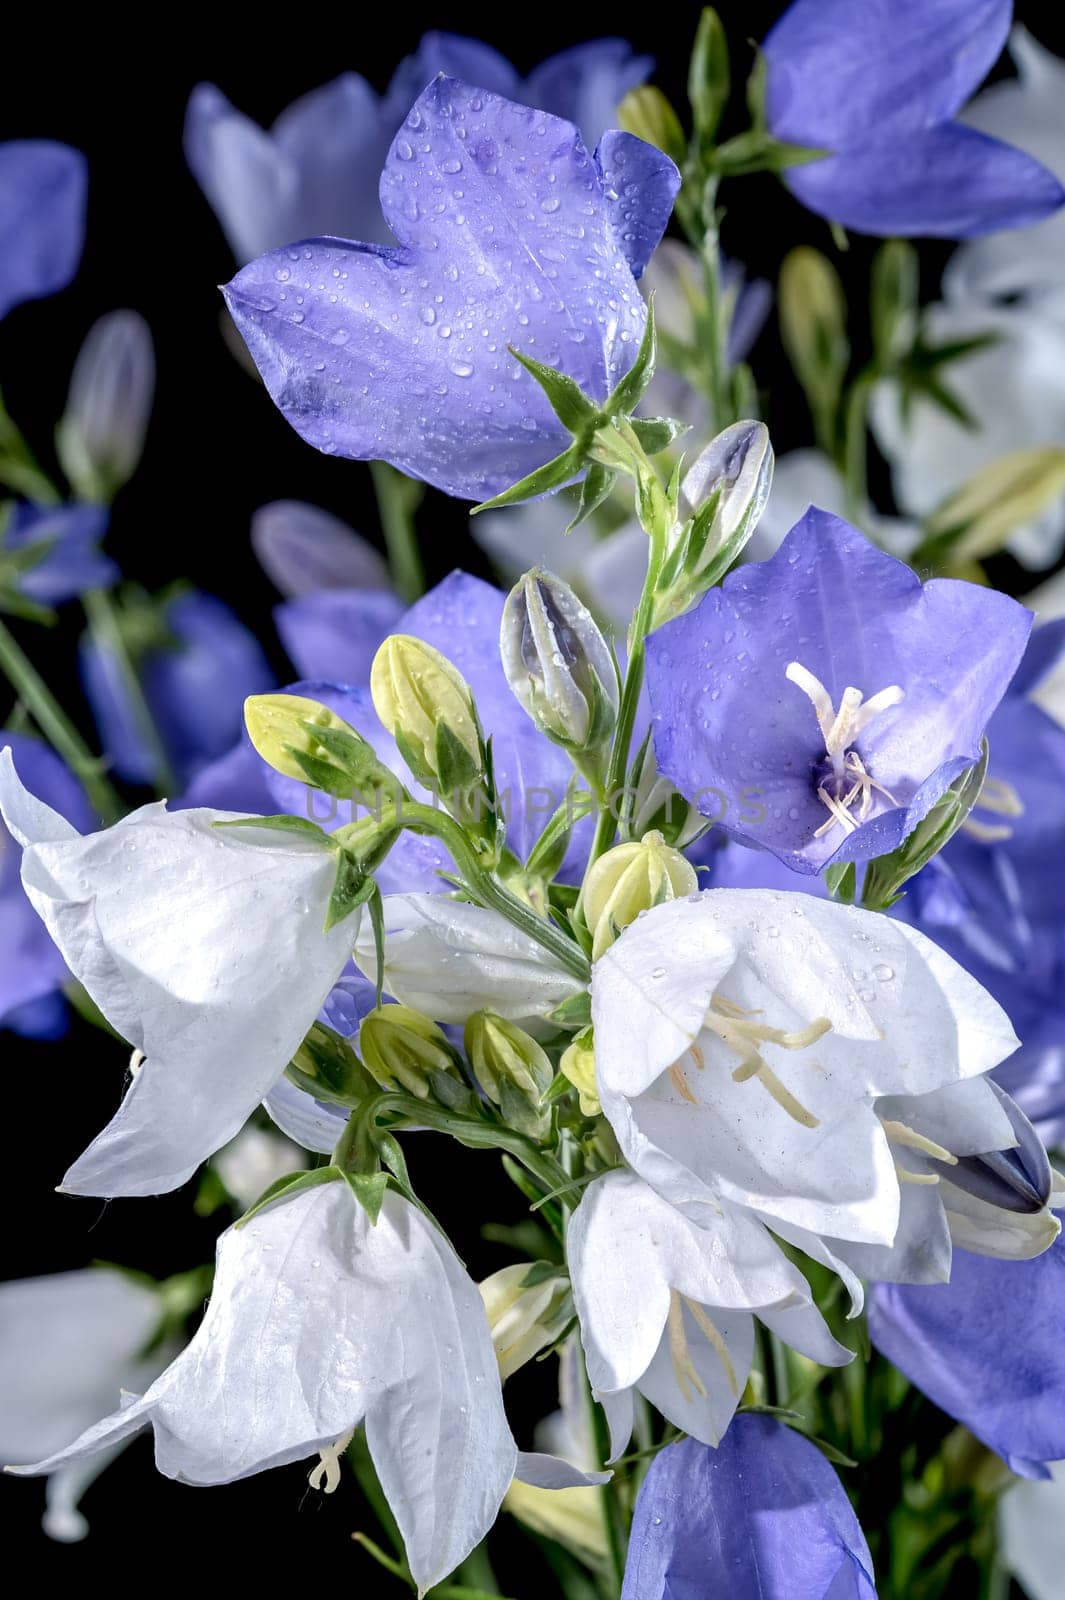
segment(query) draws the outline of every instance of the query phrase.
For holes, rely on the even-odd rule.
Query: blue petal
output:
[[[641,276],[668,223],[680,185],[680,175],[674,163],[656,147],[625,132],[614,130],[604,134],[595,153],[609,204],[609,215],[617,243],[636,279]]]
[[[183,794],[170,803],[170,809],[206,808],[264,815],[276,812],[276,803],[266,780],[267,768],[243,733],[237,743],[222,756],[201,767]]]
[[[64,144],[27,140],[0,144],[0,319],[19,303],[55,293],[72,281],[82,252],[87,185],[87,163],[81,153]]]
[[[403,602],[386,590],[325,590],[287,601],[274,610],[274,620],[284,648],[302,677],[351,684],[367,684],[374,655],[384,638],[397,628],[404,609]]]
[[[900,235],[962,239],[1039,222],[1065,204],[1065,190],[1053,174],[1027,154],[959,123],[947,123],[903,137],[880,138],[842,154],[787,169],[786,183],[807,208],[858,232],[885,237]]]
[[[646,55],[637,55],[628,41],[618,38],[604,38],[586,42],[554,54],[534,69],[515,97],[578,126],[588,148],[593,148],[607,130],[617,126],[617,109],[627,93],[645,83],[654,69],[654,59]]]
[[[729,1600],[876,1600],[869,1549],[844,1489],[829,1463],[813,1444],[774,1419],[754,1414],[738,1414],[716,1450],[689,1439],[669,1446],[655,1457],[638,1495],[621,1600],[705,1600],[714,1595]]]
[[[39,543],[43,550],[42,558],[18,577],[18,591],[23,596],[44,605],[55,606],[72,599],[94,587],[108,587],[119,577],[118,567],[98,550],[98,545],[107,529],[109,513],[106,507],[90,505],[44,507],[22,504],[17,509],[8,526],[2,549],[22,550]]]
[[[452,80],[439,79],[421,96],[393,144],[381,179],[381,203],[400,247],[386,250],[344,241],[313,240],[264,257],[243,270],[225,290],[228,305],[276,403],[304,438],[325,452],[387,461],[460,497],[483,500],[557,455],[569,440],[536,383],[507,352],[508,344],[564,370],[596,398],[603,398],[633,362],[646,314],[614,228],[634,234],[625,246],[640,260],[650,248],[649,229],[638,220],[643,180],[652,180],[647,200],[656,227],[664,223],[662,157],[645,162],[625,150],[631,190],[612,200],[573,126]]]
[[[767,110],[770,128],[779,139],[839,152],[874,137],[924,128],[952,117],[984,78],[1004,47],[1012,15],[1012,0],[795,0],[764,41],[763,50],[768,63]]]
[[[423,35],[416,50],[401,61],[390,81],[386,98],[392,133],[403,122],[411,107],[439,75],[459,80],[508,99],[523,101],[518,73],[508,60],[492,47],[472,38],[434,30]]]
[[[1060,1335],[1065,1317],[1065,1240],[1061,1236],[1044,1254],[1027,1261],[994,1260],[955,1249],[951,1283],[931,1286],[876,1285],[869,1308],[870,1335],[876,1347],[939,1406],[1005,1459],[1014,1458],[1031,1470],[1037,1464],[1065,1457],[1065,1343]]]

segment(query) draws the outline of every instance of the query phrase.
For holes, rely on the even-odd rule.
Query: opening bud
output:
[[[659,832],[667,844],[682,850],[708,829],[707,820],[658,769],[652,740],[649,732],[631,767],[628,786],[634,797],[626,832],[631,838],[640,839],[652,831]]]
[[[414,1009],[398,1004],[387,1004],[370,1011],[361,1022],[359,1043],[366,1069],[382,1089],[400,1089],[421,1099],[428,1099],[437,1073],[461,1077],[456,1054],[440,1027],[429,1018]]]
[[[500,1110],[508,1126],[538,1138],[546,1129],[550,1115],[543,1105],[543,1099],[554,1078],[554,1070],[543,1048],[524,1030],[490,1010],[486,1009],[473,1013],[466,1023],[464,1040],[467,1056],[478,1083],[486,1095]]]
[[[500,637],[501,658],[509,686],[528,715],[549,738],[579,756],[603,751],[615,725],[619,701],[617,673],[609,647],[591,615],[567,583],[538,567],[523,575],[505,602]]]
[[[481,1282],[479,1288],[488,1318],[501,1376],[504,1380],[556,1340],[574,1316],[569,1281],[560,1270],[545,1262],[522,1262],[501,1269]]]
[[[391,635],[381,645],[372,665],[370,685],[374,706],[381,723],[393,736],[412,774],[425,786],[438,790],[443,799],[469,802],[483,781],[485,770],[483,741],[472,692],[461,674],[437,649],[410,635]]]
[[[588,872],[580,895],[586,923],[593,939],[592,960],[597,960],[641,912],[697,891],[698,879],[694,868],[679,851],[668,845],[660,832],[652,830],[640,840],[618,845],[606,852]]]
[[[377,1085],[365,1069],[347,1040],[321,1023],[314,1023],[287,1069],[287,1075],[291,1081],[320,1101],[354,1107],[377,1092]]]
[[[284,694],[250,696],[244,703],[245,726],[255,750],[270,766],[284,775],[341,798],[362,797],[371,805],[382,793],[398,800],[401,788],[394,774],[379,760],[369,743],[346,722],[327,707],[312,699]]]
[[[593,1028],[583,1029],[564,1052],[560,1060],[560,1070],[578,1092],[580,1111],[587,1117],[599,1116],[601,1110],[595,1073],[594,1038]]]

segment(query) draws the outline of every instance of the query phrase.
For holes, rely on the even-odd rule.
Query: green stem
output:
[[[868,507],[867,456],[867,412],[872,383],[872,376],[868,370],[858,374],[846,398],[844,413],[843,470],[846,510],[850,520],[860,526],[867,520]]]
[[[0,396],[0,482],[41,505],[59,505],[63,498],[54,485],[38,464],[21,431],[11,417]]]
[[[412,515],[422,492],[414,483],[385,462],[371,460],[370,467],[394,585],[401,598],[410,603],[419,597],[425,590],[424,572]]]
[[[622,1475],[615,1471],[614,1476],[602,1488],[600,1496],[610,1572],[615,1594],[620,1595],[624,1581],[628,1535],[627,1521],[619,1496]],[[609,1432],[604,1409],[594,1400],[582,1359],[582,1384],[585,1406],[595,1442],[596,1459],[604,1464],[611,1456]]]
[[[126,646],[110,594],[101,588],[85,593],[83,604],[93,639],[102,652],[110,653],[118,666],[124,690],[131,706],[138,733],[149,751],[157,796],[162,798],[175,794],[178,787],[177,780],[143,690],[139,676]]]
[[[94,755],[59,705],[51,691],[6,626],[0,621],[0,668],[52,747],[80,781],[95,811],[106,822],[116,821],[125,811],[121,798],[105,775],[101,759]]]
[[[526,903],[513,894],[481,864],[473,844],[461,826],[450,816],[427,805],[405,800],[397,810],[397,820],[407,827],[433,834],[441,840],[452,855],[467,886],[478,903],[499,913],[545,949],[570,973],[585,984],[591,975],[588,961],[574,941],[558,927],[542,918]]]

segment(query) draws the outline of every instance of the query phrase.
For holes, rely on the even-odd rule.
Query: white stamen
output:
[[[826,782],[818,786],[818,796],[830,814],[829,820],[816,830],[815,837],[821,837],[837,825],[853,832],[870,812],[874,791],[883,794],[892,805],[896,803],[889,791],[869,774],[858,752],[852,748],[855,741],[876,717],[900,703],[905,697],[904,689],[896,685],[884,688],[865,700],[861,691],[849,686],[843,691],[838,710],[833,705],[830,695],[818,678],[798,662],[790,662],[784,675],[810,698],[825,744],[826,757],[837,792],[833,793]],[[857,821],[851,812],[857,802]]]
[[[668,1318],[668,1335],[672,1365],[683,1398],[690,1403],[693,1391],[703,1398],[707,1398],[707,1390],[692,1361],[685,1332],[681,1299],[676,1290],[671,1290]]]
[[[328,1494],[334,1493],[341,1481],[341,1471],[340,1458],[352,1440],[355,1430],[353,1428],[331,1444],[322,1448],[319,1453],[319,1463],[311,1471],[308,1477],[310,1487]]]

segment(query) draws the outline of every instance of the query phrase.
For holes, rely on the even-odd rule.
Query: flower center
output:
[[[871,776],[853,744],[873,719],[901,702],[906,692],[897,685],[888,687],[866,699],[858,688],[846,687],[837,710],[821,681],[798,662],[790,662],[784,675],[806,694],[813,706],[825,744],[825,756],[814,768],[818,796],[829,812],[829,819],[814,832],[820,838],[838,824],[851,833],[866,819],[872,806],[874,792],[882,793],[891,804],[897,804],[888,790]]]
[[[788,1050],[802,1050],[814,1043],[830,1030],[831,1024],[827,1018],[818,1018],[806,1028],[798,1031],[787,1031],[763,1025],[749,1019],[761,1013],[747,1011],[725,997],[715,994],[703,1025],[717,1035],[728,1048],[740,1057],[740,1064],[732,1072],[733,1081],[742,1083],[756,1077],[786,1113],[802,1126],[812,1129],[819,1125],[819,1119],[799,1102],[782,1083],[758,1048],[760,1044],[771,1043]],[[678,1065],[671,1069],[672,1082],[685,1097],[694,1102],[695,1098]],[[697,1047],[693,1045],[689,1051],[698,1067],[704,1067],[703,1058]]]

